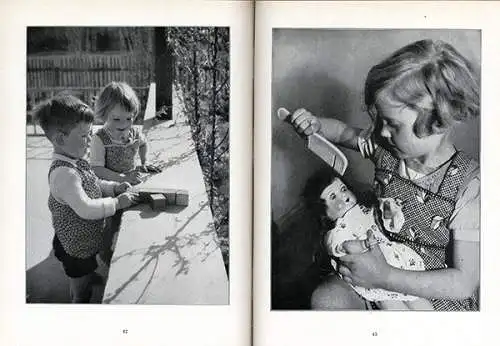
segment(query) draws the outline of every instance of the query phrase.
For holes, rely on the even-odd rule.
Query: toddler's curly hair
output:
[[[134,118],[138,115],[140,108],[140,103],[136,94],[132,88],[126,83],[113,81],[104,87],[98,96],[95,102],[95,113],[98,118],[106,121],[109,111],[118,104],[122,106],[126,111],[131,113]]]
[[[417,110],[419,115],[414,125],[414,132],[419,138],[435,133],[435,129],[444,129],[448,128],[457,122],[463,122],[478,116],[480,112],[480,102],[479,81],[472,64],[451,45],[442,41],[426,40],[418,41],[403,47],[378,64],[371,68],[366,78],[364,91],[366,108],[371,117],[376,120],[376,110],[375,105],[379,96],[383,90],[384,95],[395,101]]]

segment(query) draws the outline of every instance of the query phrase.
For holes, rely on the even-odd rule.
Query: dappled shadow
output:
[[[177,230],[173,235],[166,236],[163,243],[159,244],[153,244],[146,248],[136,249],[113,258],[112,263],[114,263],[125,257],[137,255],[142,255],[140,261],[143,263],[139,269],[131,275],[128,279],[124,280],[123,284],[112,293],[103,298],[103,303],[109,303],[119,296],[122,291],[126,289],[129,284],[137,279],[139,275],[151,265],[154,265],[151,273],[141,293],[135,303],[138,303],[149,287],[156,273],[160,257],[168,251],[174,254],[176,259],[171,266],[176,269],[175,276],[184,275],[188,275],[190,268],[190,263],[194,258],[199,257],[201,262],[206,261],[212,253],[216,252],[219,246],[214,228],[212,223],[208,224],[206,228],[200,232],[195,233],[181,234],[191,222],[206,208],[208,208],[208,202],[204,202],[199,207]],[[182,248],[195,246],[202,241],[202,248],[193,256],[188,258],[180,252]]]

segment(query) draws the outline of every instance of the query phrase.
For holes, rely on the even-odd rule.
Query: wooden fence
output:
[[[136,54],[119,52],[121,53],[95,54],[83,53],[52,55],[33,55],[27,57],[27,122],[32,123],[30,112],[36,104],[61,92],[68,92],[78,97],[91,106],[95,97],[105,85],[112,81],[124,81],[133,87],[137,94],[142,108],[137,120],[142,120],[147,99],[149,83],[154,79],[153,70],[153,56],[140,56]]]
[[[147,85],[153,77],[152,74],[152,57],[144,57],[131,53],[98,54],[94,54],[80,53],[82,54],[42,55],[27,56],[27,84],[28,88],[66,87],[100,87],[114,80],[121,81],[125,81],[131,85]]]

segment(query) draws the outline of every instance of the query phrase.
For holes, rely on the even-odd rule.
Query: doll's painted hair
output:
[[[104,87],[98,96],[95,103],[95,112],[97,117],[105,121],[106,122],[109,111],[114,107],[119,104],[128,112],[132,113],[132,116],[135,118],[139,112],[140,104],[137,96],[133,89],[125,82],[117,82],[113,81]]]
[[[375,105],[381,92],[392,100],[402,103],[418,111],[419,115],[414,125],[414,132],[419,138],[434,133],[435,129],[445,129],[457,122],[463,122],[478,116],[480,111],[480,101],[479,82],[471,63],[449,44],[441,41],[422,40],[410,44],[400,49],[378,64],[371,68],[367,76],[364,90],[365,102],[368,112],[372,118],[376,120],[376,110]]]
[[[94,114],[92,110],[89,106],[73,95],[63,93],[45,101],[36,107],[33,114],[35,118],[42,128],[49,140],[52,140],[53,135],[57,132],[61,132],[67,135],[81,122],[92,123],[94,119]]]

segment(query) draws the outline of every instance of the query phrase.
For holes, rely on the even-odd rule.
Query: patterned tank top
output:
[[[117,143],[113,141],[109,133],[104,128],[100,128],[95,134],[101,139],[105,149],[105,167],[116,172],[123,173],[133,170],[135,167],[135,158],[138,152],[139,147],[141,143],[139,130],[135,128],[131,128],[129,138],[126,143]]]
[[[87,258],[95,255],[101,249],[103,241],[103,237],[104,219],[94,220],[81,219],[71,207],[58,201],[50,194],[48,200],[48,206],[52,216],[52,223],[57,237],[61,243],[65,251],[71,256],[79,258]],[[49,170],[49,177],[53,170],[59,167],[68,167],[74,169],[81,179],[83,189],[90,199],[102,198],[102,194],[97,177],[90,168],[89,163],[83,160],[78,160],[76,167],[70,163],[62,160],[55,160],[52,164]]]

